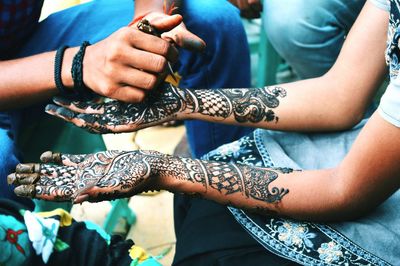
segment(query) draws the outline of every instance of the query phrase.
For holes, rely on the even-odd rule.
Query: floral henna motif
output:
[[[269,87],[264,88],[240,89],[199,90],[190,90],[185,91],[186,95],[191,96],[185,98],[188,109],[201,114],[218,118],[225,119],[233,115],[236,121],[240,123],[248,122],[257,123],[263,121],[269,122],[274,121],[278,122],[278,118],[272,109],[279,107],[279,97],[283,98],[286,97],[286,93],[285,89],[278,87],[271,88]]]

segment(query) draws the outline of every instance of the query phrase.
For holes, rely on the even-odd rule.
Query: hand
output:
[[[103,103],[83,102],[73,102],[67,99],[61,98],[54,98],[55,105],[53,104],[46,106],[46,112],[50,114],[65,120],[85,129],[92,133],[108,133],[131,132],[147,127],[156,125],[176,119],[177,115],[185,108],[185,102],[182,98],[181,94],[178,89],[171,85],[165,88],[165,89],[154,91],[142,103],[130,104],[114,100]]]
[[[18,196],[34,198],[53,201],[71,201],[78,203],[88,200],[94,202],[105,200],[110,200],[123,197],[128,197],[148,189],[154,189],[155,183],[152,177],[152,166],[158,159],[158,153],[147,151],[134,151],[130,152],[116,151],[106,151],[85,155],[72,155],[47,152],[43,153],[41,157],[42,164],[19,164],[16,169],[16,172],[8,176],[8,183],[16,185],[15,192]]]
[[[126,102],[140,102],[145,98],[146,92],[154,88],[164,79],[168,62],[175,63],[178,58],[178,54],[177,50],[171,43],[160,38],[140,31],[134,27],[124,27],[102,41],[91,46],[87,47],[83,63],[83,76],[85,85],[97,93],[104,96]],[[168,30],[181,24],[182,17],[178,15],[166,16],[152,22],[157,29],[164,30]]]
[[[168,29],[167,25],[163,25],[162,23],[169,16],[163,13],[157,12],[151,12],[143,18],[149,21],[151,25],[155,27],[160,33],[161,31],[160,37],[168,42],[173,43],[177,45],[182,48],[190,50],[196,52],[200,52],[204,50],[206,46],[205,42],[200,38],[194,34],[187,30],[187,29],[183,22],[172,28]],[[134,23],[129,24],[136,28],[138,22]]]
[[[260,18],[262,10],[262,4],[260,0],[229,0],[229,2],[239,8],[241,12],[241,16],[248,19]]]

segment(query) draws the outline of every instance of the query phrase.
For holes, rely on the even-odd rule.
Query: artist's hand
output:
[[[151,25],[155,27],[161,34],[161,38],[171,43],[173,43],[182,48],[197,52],[201,52],[206,46],[205,42],[201,38],[187,30],[187,29],[183,22],[182,22],[174,27],[167,30],[167,27],[159,27],[161,21],[165,21],[166,18],[171,16],[158,12],[151,12],[143,18],[149,21]],[[130,25],[136,28],[137,22]],[[173,16],[178,16],[177,14]]]
[[[104,96],[126,102],[140,102],[145,98],[146,92],[152,89],[164,79],[168,62],[175,63],[178,58],[178,53],[176,48],[169,42],[160,38],[140,31],[134,27],[124,27],[114,33],[107,38],[91,46],[87,47],[83,63],[83,76],[85,85],[97,93]],[[168,16],[153,21],[155,27],[164,30],[169,30],[174,28],[181,24],[182,17],[178,15]]]
[[[65,120],[85,129],[93,133],[108,133],[131,132],[147,127],[156,125],[176,119],[177,114],[185,108],[185,103],[178,88],[168,84],[166,87],[151,93],[148,96],[142,103],[130,104],[114,100],[103,103],[83,102],[73,102],[67,99],[61,98],[54,98],[55,104],[51,104],[46,107],[46,112],[50,114]]]
[[[129,152],[117,151],[107,151],[84,155],[72,155],[47,152],[43,153],[41,157],[42,164],[19,164],[16,169],[16,172],[8,176],[8,183],[16,185],[15,193],[20,196],[55,201],[73,201],[77,203],[84,201],[90,201],[95,202],[131,196],[149,189],[155,189],[155,181],[152,174],[152,168],[159,158],[157,152],[143,151],[133,151]]]
[[[261,16],[262,8],[262,4],[260,0],[229,0],[230,4],[231,3],[240,9],[241,15],[243,17],[249,19],[259,18]]]

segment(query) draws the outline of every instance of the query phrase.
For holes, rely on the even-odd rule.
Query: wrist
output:
[[[79,48],[77,47],[73,47],[75,48],[69,48],[65,50],[64,56],[62,64],[62,68],[61,77],[63,85],[67,88],[72,89],[74,85],[74,84],[71,73],[72,63],[74,55],[78,52]]]
[[[179,95],[180,100],[181,104],[181,108],[176,114],[176,119],[178,120],[182,120],[191,119],[192,115],[196,112],[195,106],[197,105],[194,102],[195,98],[194,98],[192,93],[188,89],[184,89],[176,87],[175,90],[176,90],[176,94]]]

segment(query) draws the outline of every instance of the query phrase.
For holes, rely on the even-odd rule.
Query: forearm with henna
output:
[[[46,111],[87,130],[94,133],[112,133],[134,131],[176,119],[195,119],[232,124],[240,124],[257,127],[266,127],[265,123],[271,123],[275,124],[280,120],[275,111],[280,103],[280,98],[286,97],[286,90],[280,87],[229,89],[202,90],[182,89],[169,85],[164,88],[149,93],[145,101],[135,104],[131,104],[115,101],[99,104],[80,102],[74,102],[64,99],[55,99],[56,105],[47,106]]]
[[[17,195],[55,201],[62,201],[71,200],[75,202],[111,200],[116,198],[129,197],[144,191],[164,189],[177,192],[200,196],[223,204],[227,204],[251,210],[271,210],[275,204],[279,203],[284,196],[289,193],[288,189],[275,187],[271,184],[282,174],[292,173],[292,169],[267,169],[221,162],[208,161],[170,156],[153,151],[106,151],[87,155],[62,155],[49,152],[44,153],[41,158],[43,164],[19,164],[15,172],[8,177],[8,182],[17,186],[15,190]]]
[[[222,162],[208,161],[199,160],[195,159],[168,156],[160,158],[160,163],[156,164],[153,172],[159,179],[159,187],[175,192],[198,196],[215,201],[221,204],[233,206],[266,214],[270,214],[276,212],[276,205],[289,193],[289,189],[275,187],[271,183],[277,179],[280,175],[292,173],[293,169],[285,168],[268,169]]]

